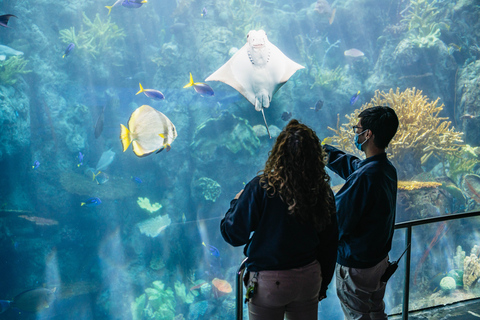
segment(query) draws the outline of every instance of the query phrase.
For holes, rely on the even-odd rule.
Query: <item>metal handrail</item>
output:
[[[246,268],[246,263],[248,259],[248,257],[242,261],[242,262],[237,272],[236,287],[237,285],[236,292],[236,319],[241,320],[243,319],[243,275]]]
[[[410,275],[412,228],[416,226],[424,225],[433,223],[467,218],[480,216],[480,211],[468,212],[421,219],[404,222],[395,223],[395,229],[407,229],[405,235],[405,246],[408,248],[406,253],[405,262],[404,296],[403,298],[402,319],[406,320],[408,319],[409,305],[409,291]],[[243,320],[243,285],[242,280],[246,265],[247,257],[242,262],[237,272],[237,277],[236,282],[237,286],[236,295],[236,320]]]
[[[409,306],[409,293],[410,275],[411,253],[412,227],[423,225],[440,222],[468,218],[478,216],[480,216],[480,211],[475,212],[468,212],[456,214],[453,214],[435,217],[421,219],[398,223],[395,224],[395,229],[406,229],[405,238],[405,245],[408,249],[406,254],[405,267],[404,292],[402,310],[402,320],[408,320]]]

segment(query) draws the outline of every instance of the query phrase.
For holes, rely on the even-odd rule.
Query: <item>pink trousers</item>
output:
[[[288,270],[270,271],[259,271],[258,278],[257,291],[248,304],[249,316],[249,320],[283,320],[284,318],[288,320],[317,320],[318,308],[318,296],[322,280],[321,271],[319,261],[315,261],[303,267]],[[254,274],[255,273],[251,272],[249,276],[249,284]]]

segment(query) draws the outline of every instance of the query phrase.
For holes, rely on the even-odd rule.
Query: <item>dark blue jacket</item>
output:
[[[285,270],[304,266],[312,262],[316,259],[320,262],[322,273],[322,290],[325,291],[332,278],[335,266],[338,234],[338,229],[335,215],[332,215],[331,223],[323,232],[317,232],[312,225],[298,221],[294,216],[288,213],[288,207],[277,194],[275,197],[268,197],[265,189],[260,186],[260,177],[256,177],[246,185],[242,194],[238,200],[232,200],[229,209],[221,223],[221,233],[226,242],[234,246],[245,245],[244,254],[248,257],[247,266],[247,271],[278,270]]]
[[[397,179],[396,169],[387,158],[385,153],[377,155],[361,160],[353,155],[349,155],[340,150],[328,145],[323,146],[329,155],[328,168],[346,180],[344,185],[336,194],[337,217],[339,230],[339,239],[337,261],[341,265],[354,268],[366,268],[373,267],[387,256],[391,246],[394,229],[396,207]]]

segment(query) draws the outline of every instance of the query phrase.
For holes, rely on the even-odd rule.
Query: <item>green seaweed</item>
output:
[[[111,50],[114,43],[122,39],[126,36],[122,28],[118,27],[115,23],[110,21],[110,17],[109,16],[105,22],[101,19],[99,14],[97,13],[95,18],[92,22],[83,12],[83,25],[77,34],[74,27],[67,29],[60,30],[60,40],[64,43],[74,43],[77,49],[87,52],[95,58],[99,55],[109,52]]]
[[[0,84],[11,85],[16,84],[17,80],[16,75],[19,74],[24,74],[32,72],[32,70],[27,70],[26,67],[28,60],[23,59],[23,57],[15,56],[10,57],[10,58],[0,62]]]
[[[325,89],[332,90],[336,86],[343,81],[345,77],[342,72],[343,71],[341,67],[337,67],[336,69],[332,69],[320,68],[320,70],[314,73],[315,82],[311,85],[310,89],[316,86],[319,86]],[[311,70],[318,70],[318,68],[314,68]]]
[[[175,317],[176,302],[173,290],[170,288],[165,288],[165,284],[161,281],[154,281],[151,287],[145,289],[145,293],[136,298],[131,304],[132,319],[170,320]]]

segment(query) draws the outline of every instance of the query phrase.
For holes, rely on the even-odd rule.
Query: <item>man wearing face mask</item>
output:
[[[391,248],[395,219],[397,184],[397,176],[396,169],[388,159],[385,150],[397,131],[399,122],[395,111],[389,107],[378,106],[366,109],[359,114],[359,121],[353,128],[355,135],[354,143],[359,150],[365,153],[367,159],[363,160],[329,145],[323,145],[328,155],[328,167],[344,179],[346,184],[335,195],[339,233],[339,238],[336,271],[336,281],[337,293],[346,319],[386,319],[384,297],[386,284],[380,280],[388,265],[388,253]]]

